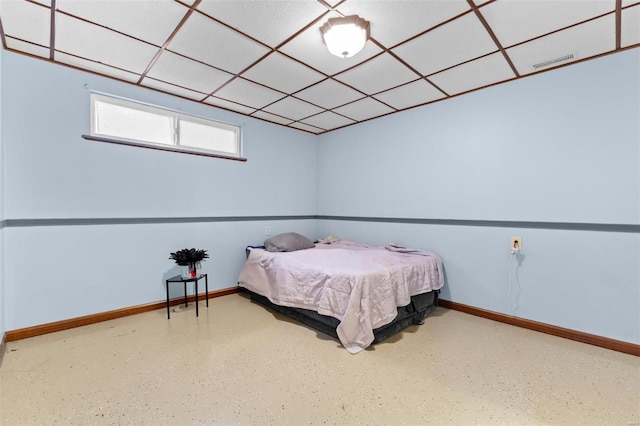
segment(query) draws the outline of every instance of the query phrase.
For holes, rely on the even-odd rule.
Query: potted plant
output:
[[[174,260],[181,269],[181,276],[184,278],[196,278],[198,275],[198,271],[201,267],[201,262],[209,257],[206,250],[191,248],[189,249],[183,249],[170,253],[169,259]]]

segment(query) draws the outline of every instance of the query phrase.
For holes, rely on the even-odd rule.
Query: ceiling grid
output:
[[[371,0],[73,0],[0,0],[0,36],[4,49],[124,81],[310,133],[319,134],[546,71],[640,46],[640,0]],[[349,59],[332,56],[323,44],[319,29],[328,19],[356,14],[370,22],[370,37],[362,51]]]
[[[55,50],[55,20],[56,16],[55,12],[56,8],[56,0],[51,0],[52,2],[50,17],[50,48],[49,59],[54,60]]]

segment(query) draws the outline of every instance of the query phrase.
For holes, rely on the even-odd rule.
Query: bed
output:
[[[411,249],[397,245],[374,247],[350,241],[333,240],[328,243],[319,242],[306,249],[281,252],[253,246],[247,247],[247,258],[238,278],[238,285],[248,290],[252,299],[277,311],[339,340],[348,352],[355,354],[373,344],[383,340],[412,324],[420,324],[425,317],[435,309],[444,280],[441,258],[436,253]]]

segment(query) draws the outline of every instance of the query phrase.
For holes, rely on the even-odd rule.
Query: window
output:
[[[161,108],[95,93],[91,93],[91,134],[88,139],[190,153],[243,160],[241,156],[241,134],[239,126],[188,115]]]

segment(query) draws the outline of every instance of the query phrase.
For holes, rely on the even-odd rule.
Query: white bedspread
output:
[[[397,314],[397,307],[409,305],[411,296],[440,289],[444,282],[441,258],[435,253],[414,250],[392,251],[383,247],[371,247],[347,241],[339,241],[331,244],[317,244],[315,248],[285,253],[273,253],[260,249],[252,249],[238,279],[239,285],[266,297],[277,305],[313,310],[323,315],[331,316],[341,321],[336,331],[342,344],[352,354],[358,353],[374,341],[373,330],[391,322]]]

